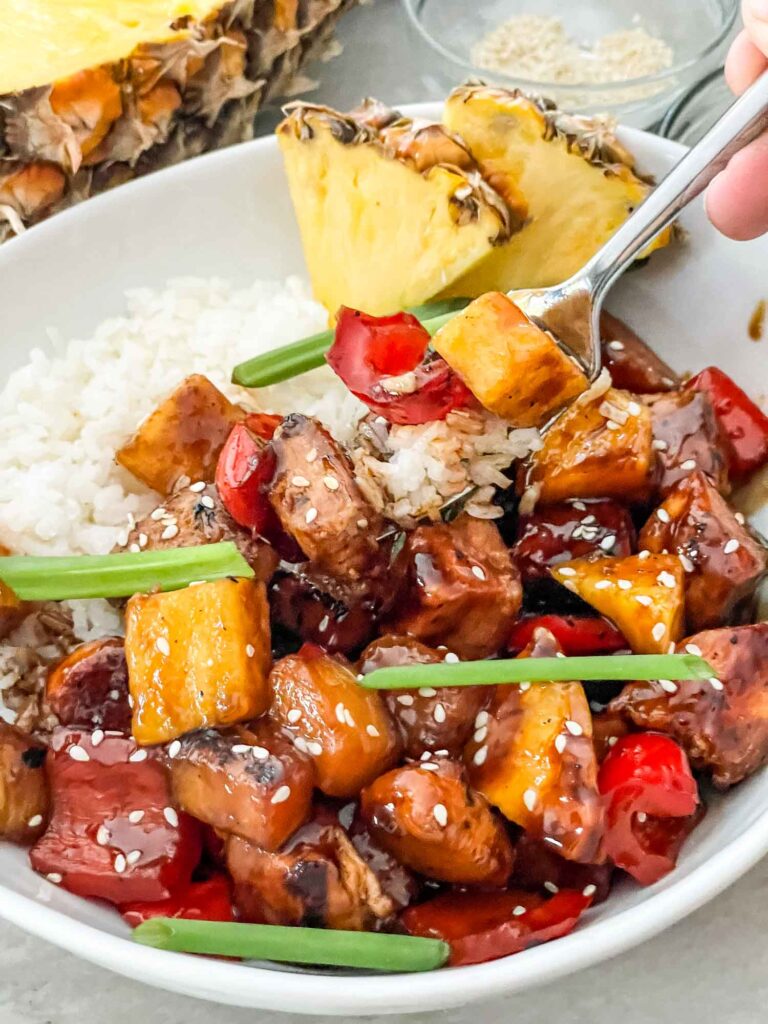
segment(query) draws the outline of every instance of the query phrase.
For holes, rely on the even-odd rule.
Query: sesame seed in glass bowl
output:
[[[447,86],[469,77],[547,97],[569,112],[610,115],[631,126],[647,128],[656,123],[679,95],[719,64],[738,12],[738,0],[688,0],[684,5],[658,0],[583,0],[577,3],[547,0],[482,0],[470,5],[462,0],[403,0],[405,10],[426,51],[431,49],[430,71],[436,70]]]

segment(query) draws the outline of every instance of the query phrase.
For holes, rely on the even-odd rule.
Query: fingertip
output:
[[[768,66],[768,59],[755,44],[746,30],[742,30],[733,42],[728,53],[725,64],[725,77],[730,88],[737,96],[744,92]]]
[[[706,211],[713,225],[727,237],[740,241],[750,240],[768,232],[768,190],[765,185],[768,180],[768,136],[764,136],[744,149],[733,158],[727,168],[715,177],[708,188],[705,199]]]

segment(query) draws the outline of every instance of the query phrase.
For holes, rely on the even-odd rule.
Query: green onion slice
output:
[[[626,655],[509,659],[430,664],[416,664],[378,669],[360,679],[360,686],[371,689],[415,689],[423,687],[466,686],[586,680],[645,680],[664,679],[677,680],[710,678],[717,674],[703,658],[688,654],[666,655]]]
[[[227,577],[249,578],[255,574],[232,541],[213,544],[153,551],[122,552],[100,556],[14,556],[0,557],[0,579],[10,587],[21,600],[52,601],[86,598],[118,598],[158,589],[165,591],[180,589],[195,581],[210,581]]]
[[[232,376],[233,383],[247,387],[264,387],[284,381],[321,366],[325,364],[325,356],[332,343],[334,333],[332,328],[245,361],[235,367]],[[469,304],[470,299],[456,298],[427,303],[407,310],[421,320],[431,335],[458,311]]]
[[[163,918],[157,917],[142,923],[133,930],[134,941],[154,948],[182,952],[251,959],[358,968],[395,972],[412,972],[433,970],[444,965],[450,953],[448,944],[440,940],[393,934],[327,930],[310,928]]]

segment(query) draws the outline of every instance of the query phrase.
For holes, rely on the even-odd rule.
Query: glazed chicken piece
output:
[[[586,886],[595,886],[592,902],[593,906],[605,900],[609,894],[614,867],[608,860],[598,864],[578,863],[564,858],[558,854],[555,848],[544,841],[523,833],[515,844],[515,862],[510,886],[553,894],[562,889],[576,890],[582,893]]]
[[[318,647],[306,643],[297,654],[287,656],[276,663],[269,678],[271,693],[270,716],[293,740],[297,748],[311,757],[316,767],[318,788],[331,797],[355,797],[360,788],[396,763],[399,753],[399,742],[394,726],[380,693],[360,687],[351,668],[340,660],[329,656]]]
[[[431,878],[450,883],[503,886],[509,877],[513,861],[512,847],[501,822],[496,817],[484,797],[470,788],[463,767],[458,763],[442,758],[434,758],[398,768],[382,776],[361,792],[360,799],[361,815],[375,840],[406,866]]]
[[[705,474],[699,470],[683,478],[669,491],[663,504],[651,515],[640,534],[639,543],[641,548],[655,552],[665,550],[678,555],[685,570],[685,606],[688,629],[694,631],[717,627],[737,619],[744,621],[753,601],[756,588],[764,576],[768,565],[768,552],[721,496]]]
[[[440,752],[454,758],[460,758],[464,746],[473,730],[476,716],[489,700],[488,687],[441,687],[438,691],[430,687],[423,687],[417,690],[388,690],[382,692],[382,696],[399,731],[406,756],[417,759],[425,752]],[[380,668],[417,664],[433,664],[445,661],[447,652],[433,649],[408,636],[387,635],[373,642],[363,651],[358,666],[360,673],[366,675]]]
[[[396,869],[390,860],[382,861],[383,854],[369,858],[355,846],[336,815],[321,805],[312,820],[297,831],[279,851],[270,853],[239,837],[229,837],[226,846],[227,867],[235,883],[235,903],[243,920],[274,924],[350,930],[372,930],[388,922],[410,899],[416,887],[403,868]]]
[[[519,573],[495,525],[491,522],[462,515],[450,524],[419,526],[409,535],[404,549],[407,566],[407,582],[390,624],[392,632],[411,635],[426,644],[443,645],[463,659],[482,659],[496,653],[503,645],[521,606],[522,590]]]
[[[266,541],[239,526],[224,508],[213,485],[196,481],[173,492],[149,514],[139,521],[129,533],[125,547],[129,550],[159,550],[233,541],[254,570],[257,580],[268,582],[277,567],[279,557]]]
[[[126,733],[130,732],[131,712],[128,701],[128,675],[123,639],[118,637],[110,637],[81,644],[49,670],[46,682],[46,699],[51,710],[62,725],[78,725]]]
[[[693,471],[700,471],[707,475],[720,493],[727,494],[730,489],[728,477],[728,442],[709,397],[705,392],[687,390],[649,396],[645,399],[651,411],[654,438],[653,445],[657,453],[656,468],[656,480],[660,493],[664,496],[680,480]]]
[[[0,839],[21,843],[34,842],[44,830],[49,808],[49,794],[44,767],[46,756],[46,747],[29,735],[4,721],[0,721]]]
[[[603,310],[600,320],[603,364],[610,372],[614,387],[638,394],[660,393],[681,387],[681,379],[625,322]]]
[[[768,623],[762,623],[703,631],[681,642],[677,650],[702,655],[714,668],[715,674],[711,679],[674,682],[668,680],[629,683],[610,707],[625,715],[638,727],[668,733],[683,746],[695,768],[711,770],[714,784],[721,789],[734,785],[755,771],[768,760]]]
[[[311,761],[266,722],[255,723],[253,731],[243,727],[226,734],[213,729],[206,729],[184,736],[168,761],[172,792],[177,805],[194,817],[221,831],[236,834],[267,850],[276,850],[310,815],[314,783],[314,771]]]

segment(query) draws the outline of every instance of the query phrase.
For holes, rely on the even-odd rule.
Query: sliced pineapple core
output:
[[[596,119],[565,115],[517,91],[480,86],[466,86],[453,91],[446,104],[443,117],[446,128],[462,136],[477,160],[487,181],[501,192],[510,180],[524,193],[528,206],[528,224],[503,246],[496,248],[484,261],[446,289],[446,294],[474,297],[486,291],[555,285],[575,274],[627,218],[646,196],[651,186],[634,173],[632,157],[617,141],[610,126]],[[643,255],[668,243],[670,234],[667,230]]]
[[[358,112],[345,116],[322,106],[296,105],[277,129],[314,293],[333,316],[342,304],[376,315],[391,313],[431,298],[481,261],[523,221],[524,205],[515,184],[510,182],[505,200],[485,183],[467,149],[438,125],[418,125],[372,102]],[[510,198],[519,205],[513,212],[508,204]]]

